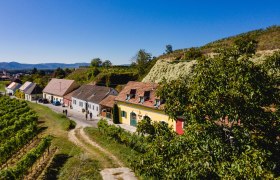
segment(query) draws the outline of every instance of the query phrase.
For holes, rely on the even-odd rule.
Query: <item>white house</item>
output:
[[[82,112],[86,112],[93,115],[92,116],[93,118],[99,116],[99,115],[101,111],[100,104],[99,104],[103,99],[109,95],[117,95],[118,93],[115,89],[108,87],[93,85],[82,85],[79,89],[75,90],[73,94],[72,95],[72,108]]]
[[[6,88],[6,93],[10,95],[14,95],[15,91],[21,87],[21,84],[14,82],[13,82],[7,87]]]
[[[27,81],[21,86],[20,86],[19,90],[24,93],[25,93],[25,92],[29,87],[33,85],[33,84],[34,83]]]
[[[25,90],[25,100],[32,101],[37,100],[37,99],[42,97],[42,88],[41,88],[35,83],[33,83],[30,87]]]
[[[51,80],[43,90],[43,98],[45,98],[49,100],[50,102],[54,101],[58,101],[61,103],[63,103],[63,97],[67,94],[71,92],[79,87],[79,85],[73,80],[60,79],[52,78]]]

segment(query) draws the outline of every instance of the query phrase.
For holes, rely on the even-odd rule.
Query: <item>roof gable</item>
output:
[[[21,85],[21,84],[14,82],[12,82],[7,88],[7,89],[14,90],[18,89]]]
[[[26,89],[30,87],[28,86],[30,86],[34,83],[27,81],[18,89],[22,91],[28,90]]]
[[[53,94],[53,95],[62,96],[67,95],[65,94],[69,93],[69,88],[70,90],[71,86],[75,85],[75,81],[73,80],[60,79],[52,78],[51,80],[43,90],[44,93]]]
[[[41,88],[35,83],[33,83],[25,92],[25,94],[30,94],[28,95],[35,94],[41,94],[42,92],[42,88]]]

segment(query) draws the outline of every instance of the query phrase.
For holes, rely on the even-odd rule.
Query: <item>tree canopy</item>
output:
[[[165,50],[167,54],[172,53],[173,52],[173,48],[172,45],[168,44],[167,46],[166,44],[166,50]]]
[[[133,63],[136,67],[138,71],[138,73],[140,77],[144,75],[145,74],[150,61],[151,61],[151,54],[146,52],[144,49],[140,49],[137,53],[135,57],[133,59]]]
[[[110,60],[106,60],[102,62],[102,66],[104,67],[108,67],[112,66],[112,64]]]
[[[243,178],[264,177],[263,173],[271,171],[276,175],[280,175],[280,160],[278,154],[280,154],[279,142],[280,128],[280,118],[278,109],[280,97],[279,88],[277,77],[274,72],[279,72],[279,54],[267,59],[263,65],[257,65],[250,61],[250,57],[255,52],[256,46],[254,41],[245,39],[237,42],[232,48],[220,51],[220,53],[213,58],[203,59],[199,60],[191,75],[169,83],[163,81],[157,95],[165,99],[165,111],[171,118],[175,119],[179,116],[185,117],[187,125],[185,131],[188,140],[184,143],[194,145],[188,146],[189,158],[193,156],[197,159],[187,160],[196,163],[209,163],[209,169],[215,163],[220,163],[217,168],[210,171],[221,177],[240,177],[241,172],[245,173]],[[197,157],[197,153],[202,150],[205,158],[207,153],[203,149],[204,145],[208,152],[225,151],[226,157],[219,153],[214,156],[208,160],[200,161]],[[220,172],[220,166],[231,169],[233,174],[227,174],[230,172]],[[254,176],[251,172],[257,172],[261,174]],[[250,161],[256,164],[250,167]],[[213,162],[213,158],[221,158],[221,160],[217,159]],[[256,170],[261,167],[263,172]],[[204,137],[197,137],[196,134],[198,134]],[[205,169],[200,173],[204,173]],[[218,142],[217,146],[214,145]]]
[[[102,64],[102,62],[100,58],[95,58],[91,60],[91,66],[94,67],[100,67]]]

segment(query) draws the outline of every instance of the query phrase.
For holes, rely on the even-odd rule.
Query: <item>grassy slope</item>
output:
[[[138,154],[137,152],[128,147],[123,144],[120,144],[113,140],[114,139],[109,139],[109,138],[105,136],[101,133],[99,131],[97,128],[87,127],[85,130],[86,134],[94,141],[96,142],[104,148],[109,151],[116,156],[128,167],[130,167],[130,163],[129,160],[130,160]]]
[[[46,127],[46,130],[42,133],[51,135],[55,137],[54,138],[51,145],[57,147],[59,150],[52,165],[52,168],[47,170],[49,172],[47,178],[50,179],[58,178],[61,179],[70,179],[74,178],[87,179],[101,179],[99,172],[99,166],[98,162],[84,157],[83,151],[74,144],[68,140],[68,132],[67,130],[70,124],[69,120],[65,118],[61,115],[54,112],[48,108],[39,104],[29,103],[29,105],[32,109],[38,113],[40,122],[40,126]]]
[[[235,40],[243,36],[249,36],[256,39],[258,42],[258,53],[253,57],[252,61],[256,63],[262,62],[263,58],[268,55],[272,52],[271,50],[280,49],[280,26],[276,26],[265,29],[257,30],[222,39],[209,43],[199,48],[205,53],[209,53],[218,48],[227,47],[230,45],[232,45]],[[142,82],[158,82],[162,81],[163,77],[167,79],[167,81],[173,80],[178,78],[181,76],[186,76],[190,72],[190,68],[195,62],[190,60],[190,61],[179,61],[174,59],[181,59],[184,53],[182,48],[173,52],[174,53],[162,55],[157,58],[157,61],[148,74],[143,78]],[[270,50],[265,52],[260,50]]]
[[[84,84],[96,82],[97,84],[105,86],[107,85],[112,87],[116,87],[116,86],[121,84],[125,84],[130,80],[136,80],[137,78],[137,73],[135,69],[136,68],[128,67],[112,66],[114,67],[104,68],[102,67],[98,68],[99,73],[95,76],[93,75],[95,70],[94,69],[96,68],[80,68],[76,70],[67,76],[66,79],[72,79],[79,83],[80,84]],[[124,81],[119,81],[121,79]]]
[[[11,81],[0,81],[0,90],[1,92],[5,92],[5,89],[6,85]]]
[[[253,38],[257,40],[258,42],[258,46],[257,51],[266,50],[280,49],[280,26],[274,26],[263,29],[255,30],[244,33],[229,37],[214,41],[200,47],[201,51],[205,53],[209,53],[218,48],[223,48],[232,45],[235,40],[243,36],[248,36]],[[172,53],[159,56],[158,59],[167,59],[165,58],[172,59],[179,59],[183,56],[184,52],[187,48],[185,49],[180,49],[176,50]]]

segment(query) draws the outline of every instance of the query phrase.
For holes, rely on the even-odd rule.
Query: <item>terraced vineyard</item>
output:
[[[29,171],[36,161],[41,158],[44,153],[49,152],[49,147],[51,143],[51,138],[49,137],[39,138],[38,135],[39,131],[37,126],[38,122],[38,118],[34,111],[29,108],[26,102],[14,99],[10,99],[9,97],[0,96],[0,160],[0,179],[20,179],[25,176],[33,172]]]

